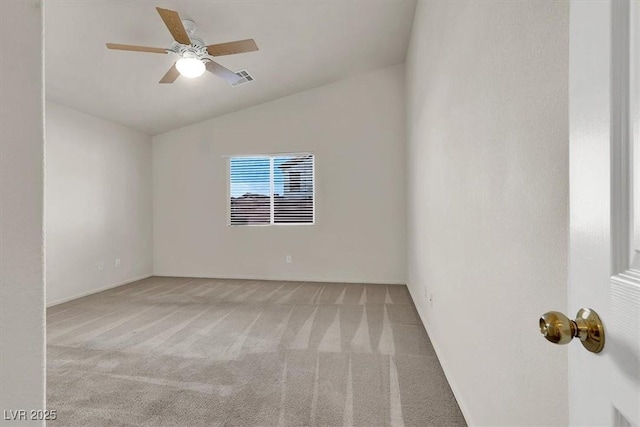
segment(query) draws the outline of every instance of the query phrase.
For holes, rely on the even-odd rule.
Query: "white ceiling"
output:
[[[45,9],[45,82],[47,99],[127,126],[152,135],[312,88],[363,72],[403,62],[406,54],[416,0],[370,0],[224,1],[72,0],[48,0]],[[106,50],[105,42],[132,44],[155,47],[169,47],[172,39],[156,10],[156,6],[178,11],[181,17],[195,20],[198,26],[197,34],[208,44],[254,38],[260,51],[221,57],[219,63],[233,70],[247,69],[255,78],[255,82],[234,88],[209,73],[192,80],[181,77],[173,84],[157,84],[176,59],[171,55]]]

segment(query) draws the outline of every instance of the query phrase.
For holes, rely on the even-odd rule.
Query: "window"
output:
[[[229,224],[236,225],[314,224],[314,157],[310,154],[287,154],[270,156],[261,155],[229,157],[229,193],[230,197]]]

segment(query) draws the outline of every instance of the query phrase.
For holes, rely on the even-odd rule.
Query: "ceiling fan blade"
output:
[[[180,73],[179,72],[176,67],[176,66],[175,62],[173,65],[163,77],[159,82],[160,83],[172,83],[176,80]]]
[[[206,61],[206,69],[213,74],[223,79],[231,84],[237,83],[242,77],[238,76],[236,73],[213,61]]]
[[[210,56],[220,56],[241,53],[254,51],[258,51],[258,47],[253,39],[247,39],[243,40],[225,43],[211,45],[207,46],[207,50]]]
[[[166,54],[168,49],[141,46],[110,43],[106,43],[106,47],[109,49],[118,50],[133,51],[142,52],[157,53]]]
[[[156,8],[159,14],[175,40],[179,43],[187,45],[191,45],[191,41],[177,12],[170,10],[157,7]]]

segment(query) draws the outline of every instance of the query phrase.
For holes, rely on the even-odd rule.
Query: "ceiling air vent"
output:
[[[247,70],[241,70],[235,73],[242,79],[240,79],[236,82],[231,84],[232,87],[235,87],[254,81],[253,75],[252,77]]]

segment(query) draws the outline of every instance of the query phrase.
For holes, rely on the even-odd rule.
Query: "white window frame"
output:
[[[261,227],[284,226],[312,226],[316,224],[316,187],[315,183],[316,167],[316,158],[314,153],[308,152],[282,152],[284,153],[258,154],[247,154],[229,155],[223,156],[226,160],[226,178],[227,176],[226,194],[227,227]],[[270,224],[232,224],[231,217],[231,158],[269,158],[270,162]],[[283,156],[311,156],[312,170],[311,176],[312,184],[312,221],[303,223],[275,223],[275,213],[274,192],[275,188],[274,177],[274,158]]]

